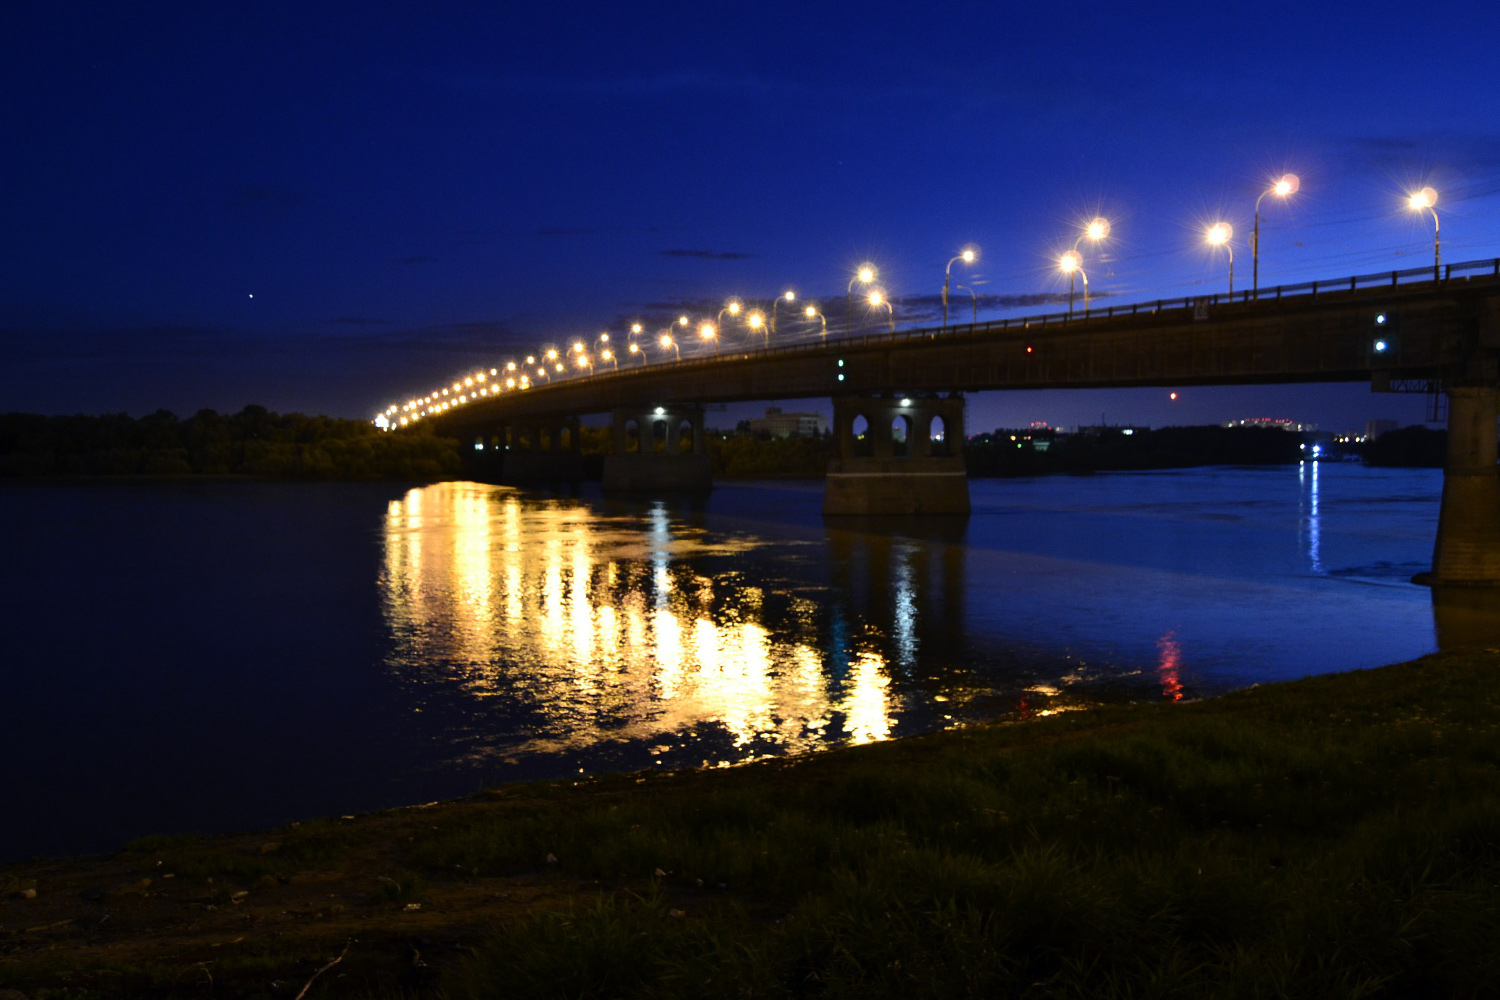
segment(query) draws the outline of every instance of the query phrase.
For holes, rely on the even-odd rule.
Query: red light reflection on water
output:
[[[1183,699],[1183,686],[1180,680],[1181,649],[1175,635],[1175,631],[1169,630],[1159,639],[1157,645],[1162,658],[1158,670],[1162,685],[1164,699],[1174,703]]]

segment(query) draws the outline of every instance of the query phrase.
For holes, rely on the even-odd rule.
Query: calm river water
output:
[[[1429,564],[1442,474],[1333,464],[975,481],[969,520],[824,522],[820,483],[725,484],[697,505],[549,496],[470,482],[432,485],[193,483],[0,488],[4,611],[1,858],[106,850],[144,833],[230,830],[459,795],[502,781],[660,767],[713,766],[907,734],[1010,713],[1041,714],[1097,700],[1198,698],[1254,683],[1395,662],[1437,648],[1432,597],[1407,579]]]

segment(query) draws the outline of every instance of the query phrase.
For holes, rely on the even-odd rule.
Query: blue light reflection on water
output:
[[[477,483],[407,489],[376,485],[178,484],[0,489],[7,563],[0,573],[0,597],[11,613],[5,678],[13,720],[0,733],[0,767],[14,801],[49,802],[0,834],[0,856],[105,849],[139,833],[235,828],[460,794],[497,781],[653,766],[699,766],[880,738],[1011,712],[1046,711],[1099,698],[1190,698],[1268,680],[1397,661],[1435,647],[1430,596],[1406,581],[1430,559],[1441,473],[1313,464],[1265,469],[1215,469],[975,482],[970,520],[823,522],[820,483],[723,485],[701,505],[539,497]]]

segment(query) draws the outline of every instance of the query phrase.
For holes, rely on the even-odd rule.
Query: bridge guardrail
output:
[[[940,327],[923,327],[884,333],[828,336],[819,340],[765,347],[706,357],[691,357],[666,363],[675,371],[717,365],[729,357],[770,357],[820,352],[832,346],[847,347],[875,346],[953,336],[971,337],[1006,331],[1076,325],[1094,320],[1149,315],[1206,306],[1237,305],[1374,288],[1430,283],[1439,289],[1456,277],[1488,276],[1500,278],[1500,257],[1438,266],[1416,268],[1275,286],[1257,290],[1156,300],[1089,310],[1083,314],[1054,313]],[[551,388],[629,376],[653,370],[648,364],[638,367],[571,377],[564,381],[527,390],[534,395]]]

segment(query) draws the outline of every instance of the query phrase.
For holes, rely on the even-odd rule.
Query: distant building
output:
[[[1386,419],[1367,420],[1365,431],[1365,441],[1374,441],[1381,435],[1399,428],[1399,421]]]
[[[1227,421],[1222,425],[1226,428],[1253,427],[1278,429],[1290,432],[1312,432],[1317,430],[1317,425],[1313,423],[1300,423],[1287,418],[1270,418],[1262,417]]]
[[[748,422],[751,432],[783,438],[796,436],[807,437],[821,436],[828,431],[828,421],[822,414],[805,412],[785,413],[778,407],[768,407],[764,418],[752,419]]]

